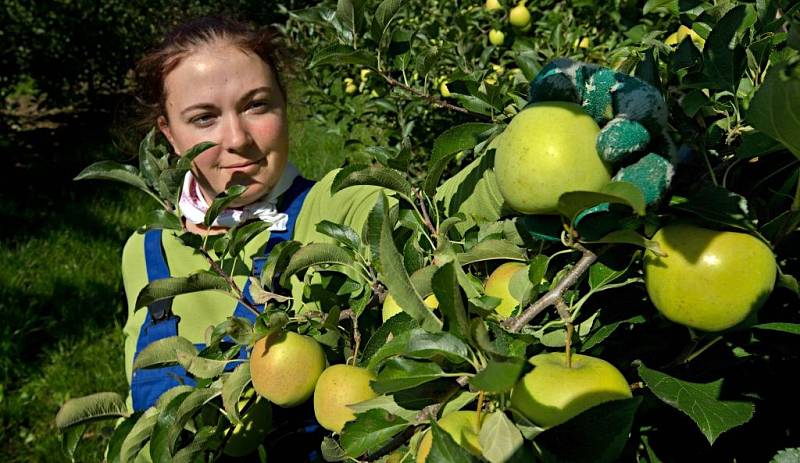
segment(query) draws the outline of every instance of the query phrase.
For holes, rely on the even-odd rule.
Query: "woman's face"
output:
[[[231,205],[240,206],[251,203],[266,194],[274,187],[284,170],[288,155],[288,130],[285,112],[285,101],[275,75],[270,66],[255,54],[246,52],[226,42],[217,42],[203,46],[187,55],[165,78],[166,106],[166,117],[159,117],[159,128],[179,155],[200,142],[209,141],[218,144],[195,157],[193,171],[208,202],[231,186],[237,184],[248,186],[247,191]]]

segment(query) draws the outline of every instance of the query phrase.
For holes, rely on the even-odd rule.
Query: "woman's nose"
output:
[[[232,115],[227,118],[224,126],[223,141],[222,145],[225,150],[233,152],[240,152],[249,143],[251,138],[246,124],[236,115]]]

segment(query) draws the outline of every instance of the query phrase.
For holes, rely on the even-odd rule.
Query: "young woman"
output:
[[[360,232],[380,193],[377,187],[352,187],[331,195],[332,173],[316,183],[303,179],[288,161],[288,136],[285,89],[279,75],[278,47],[272,35],[254,30],[241,23],[219,18],[203,18],[185,24],[170,33],[158,48],[143,58],[137,68],[140,79],[140,99],[147,111],[147,124],[158,128],[178,155],[201,142],[210,141],[217,145],[195,158],[191,172],[186,175],[179,204],[185,231],[201,235],[222,233],[229,227],[251,220],[262,220],[272,224],[268,231],[252,240],[242,253],[231,275],[239,286],[247,289],[247,277],[259,271],[258,261],[279,241],[292,239],[304,242],[331,240],[315,231],[315,225],[323,220],[344,224]],[[227,296],[211,291],[179,295],[172,300],[153,304],[146,310],[134,311],[138,294],[148,282],[169,276],[180,277],[210,267],[206,259],[178,238],[179,233],[171,230],[151,230],[145,233],[135,232],[124,246],[122,272],[129,310],[128,320],[124,328],[126,369],[131,388],[131,407],[138,412],[153,405],[163,392],[179,384],[193,382],[182,367],[177,366],[131,371],[136,354],[156,340],[179,335],[201,347],[208,328],[233,315],[252,318],[252,314]],[[203,226],[204,215],[214,197],[233,185],[245,185],[248,189],[208,228]],[[318,448],[320,439],[316,439],[312,446]]]

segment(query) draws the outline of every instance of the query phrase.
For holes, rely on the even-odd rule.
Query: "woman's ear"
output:
[[[166,117],[162,115],[157,118],[157,124],[160,131],[166,138],[171,145],[174,151],[177,155],[181,154],[179,150],[176,146]]]

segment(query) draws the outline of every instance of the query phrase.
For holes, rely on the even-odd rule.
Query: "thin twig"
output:
[[[577,281],[589,268],[597,260],[597,254],[577,243],[572,245],[574,249],[581,251],[583,255],[570,272],[552,289],[534,303],[527,307],[525,311],[517,317],[510,317],[504,322],[504,326],[509,330],[513,332],[518,332],[535,317],[547,308],[556,304],[558,300],[562,298],[567,289],[574,285]]]
[[[225,272],[214,259],[210,256],[206,250],[201,248],[199,251],[206,259],[217,274],[224,278],[234,292],[241,303],[245,307],[257,316],[261,314],[253,305],[248,302],[244,296],[242,291],[235,282],[232,277]]]
[[[470,111],[459,106],[454,105],[436,97],[409,86],[397,80],[390,76],[383,73],[379,73],[390,85],[402,88],[407,91],[428,101],[434,105],[457,112],[465,114],[472,114]]]
[[[421,190],[416,190],[415,194],[418,200],[420,205],[424,223],[429,230],[434,236],[437,235],[437,231],[433,224],[429,215],[427,209],[423,195]]]

